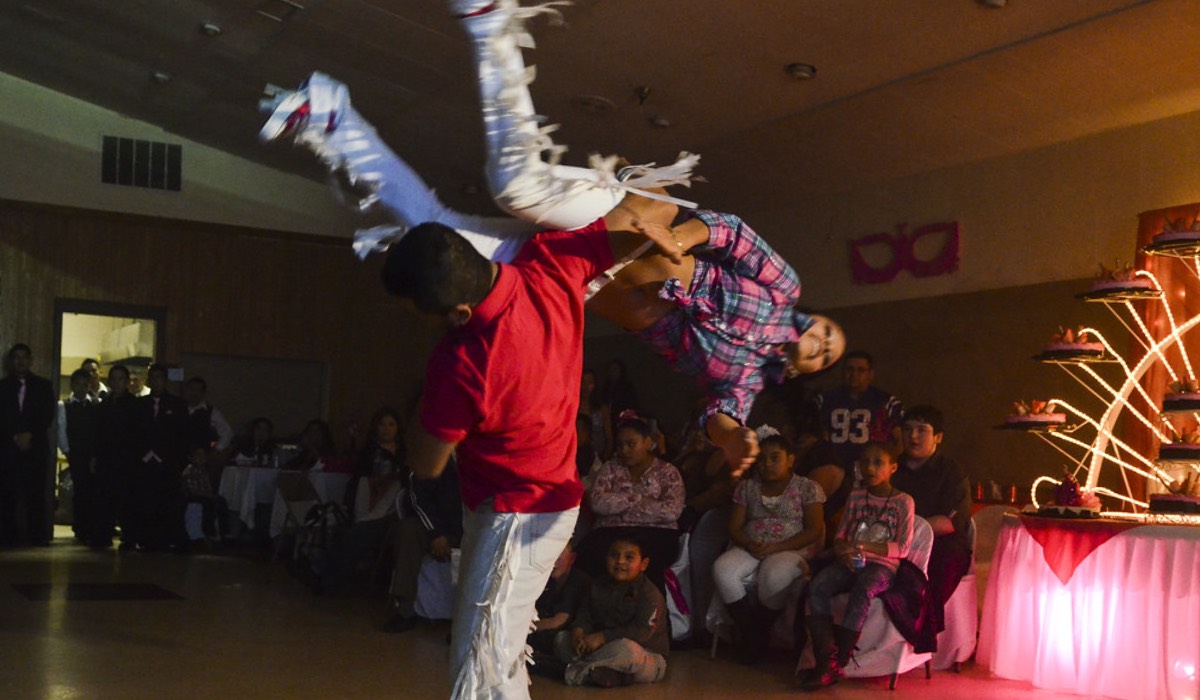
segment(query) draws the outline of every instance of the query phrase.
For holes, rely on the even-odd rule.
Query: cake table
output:
[[[1002,524],[987,586],[977,659],[1000,677],[1028,681],[1040,688],[1134,700],[1185,700],[1200,696],[1200,527],[1184,525],[1147,525],[1140,522],[1108,519],[1076,520],[1007,515]]]

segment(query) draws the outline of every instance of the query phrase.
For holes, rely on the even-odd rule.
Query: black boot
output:
[[[757,615],[756,605],[748,595],[738,600],[727,604],[727,609],[734,622],[735,632],[734,638],[737,658],[743,662],[752,657],[752,648],[757,644],[755,627]]]
[[[850,661],[856,646],[860,633],[860,631],[838,625],[833,628],[834,637],[837,648],[837,660],[840,667],[844,670]]]
[[[773,625],[781,611],[773,610],[759,604],[753,608],[751,626],[748,632],[748,638],[743,645],[745,654],[741,660],[746,665],[754,666],[763,661],[769,648]]]
[[[816,662],[815,668],[801,680],[801,690],[811,691],[837,684],[842,675],[841,667],[838,661],[838,651],[835,640],[832,617],[825,615],[813,615],[808,617],[808,628],[812,641],[814,658]]]

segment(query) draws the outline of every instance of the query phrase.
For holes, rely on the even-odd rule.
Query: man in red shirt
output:
[[[609,234],[608,228],[628,231],[636,209],[620,209],[580,231],[539,233],[526,244],[511,264],[490,262],[452,229],[437,223],[421,224],[390,248],[382,276],[390,293],[412,300],[419,311],[446,319],[447,330],[428,362],[418,426],[410,430],[409,459],[416,478],[438,476],[452,452],[456,453],[465,512],[457,607],[452,630],[451,668],[455,697],[528,698],[524,648],[536,601],[556,560],[573,532],[583,491],[575,466],[575,417],[578,409],[584,318],[584,293],[587,282],[612,265],[614,256],[638,245],[638,234]]]

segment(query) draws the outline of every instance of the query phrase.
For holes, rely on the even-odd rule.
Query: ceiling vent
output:
[[[102,183],[174,191],[181,191],[182,145],[104,135],[102,151]]]

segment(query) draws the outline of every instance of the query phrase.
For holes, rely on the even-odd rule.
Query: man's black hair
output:
[[[871,354],[862,350],[854,350],[845,353],[842,358],[844,364],[845,363],[852,359],[860,359],[865,360],[869,368],[873,368],[874,362]]]
[[[461,304],[476,305],[486,296],[492,285],[492,264],[453,229],[435,222],[427,222],[414,227],[397,242],[390,246],[382,274],[383,283],[389,293],[404,298],[412,299],[420,311],[443,316]]]

